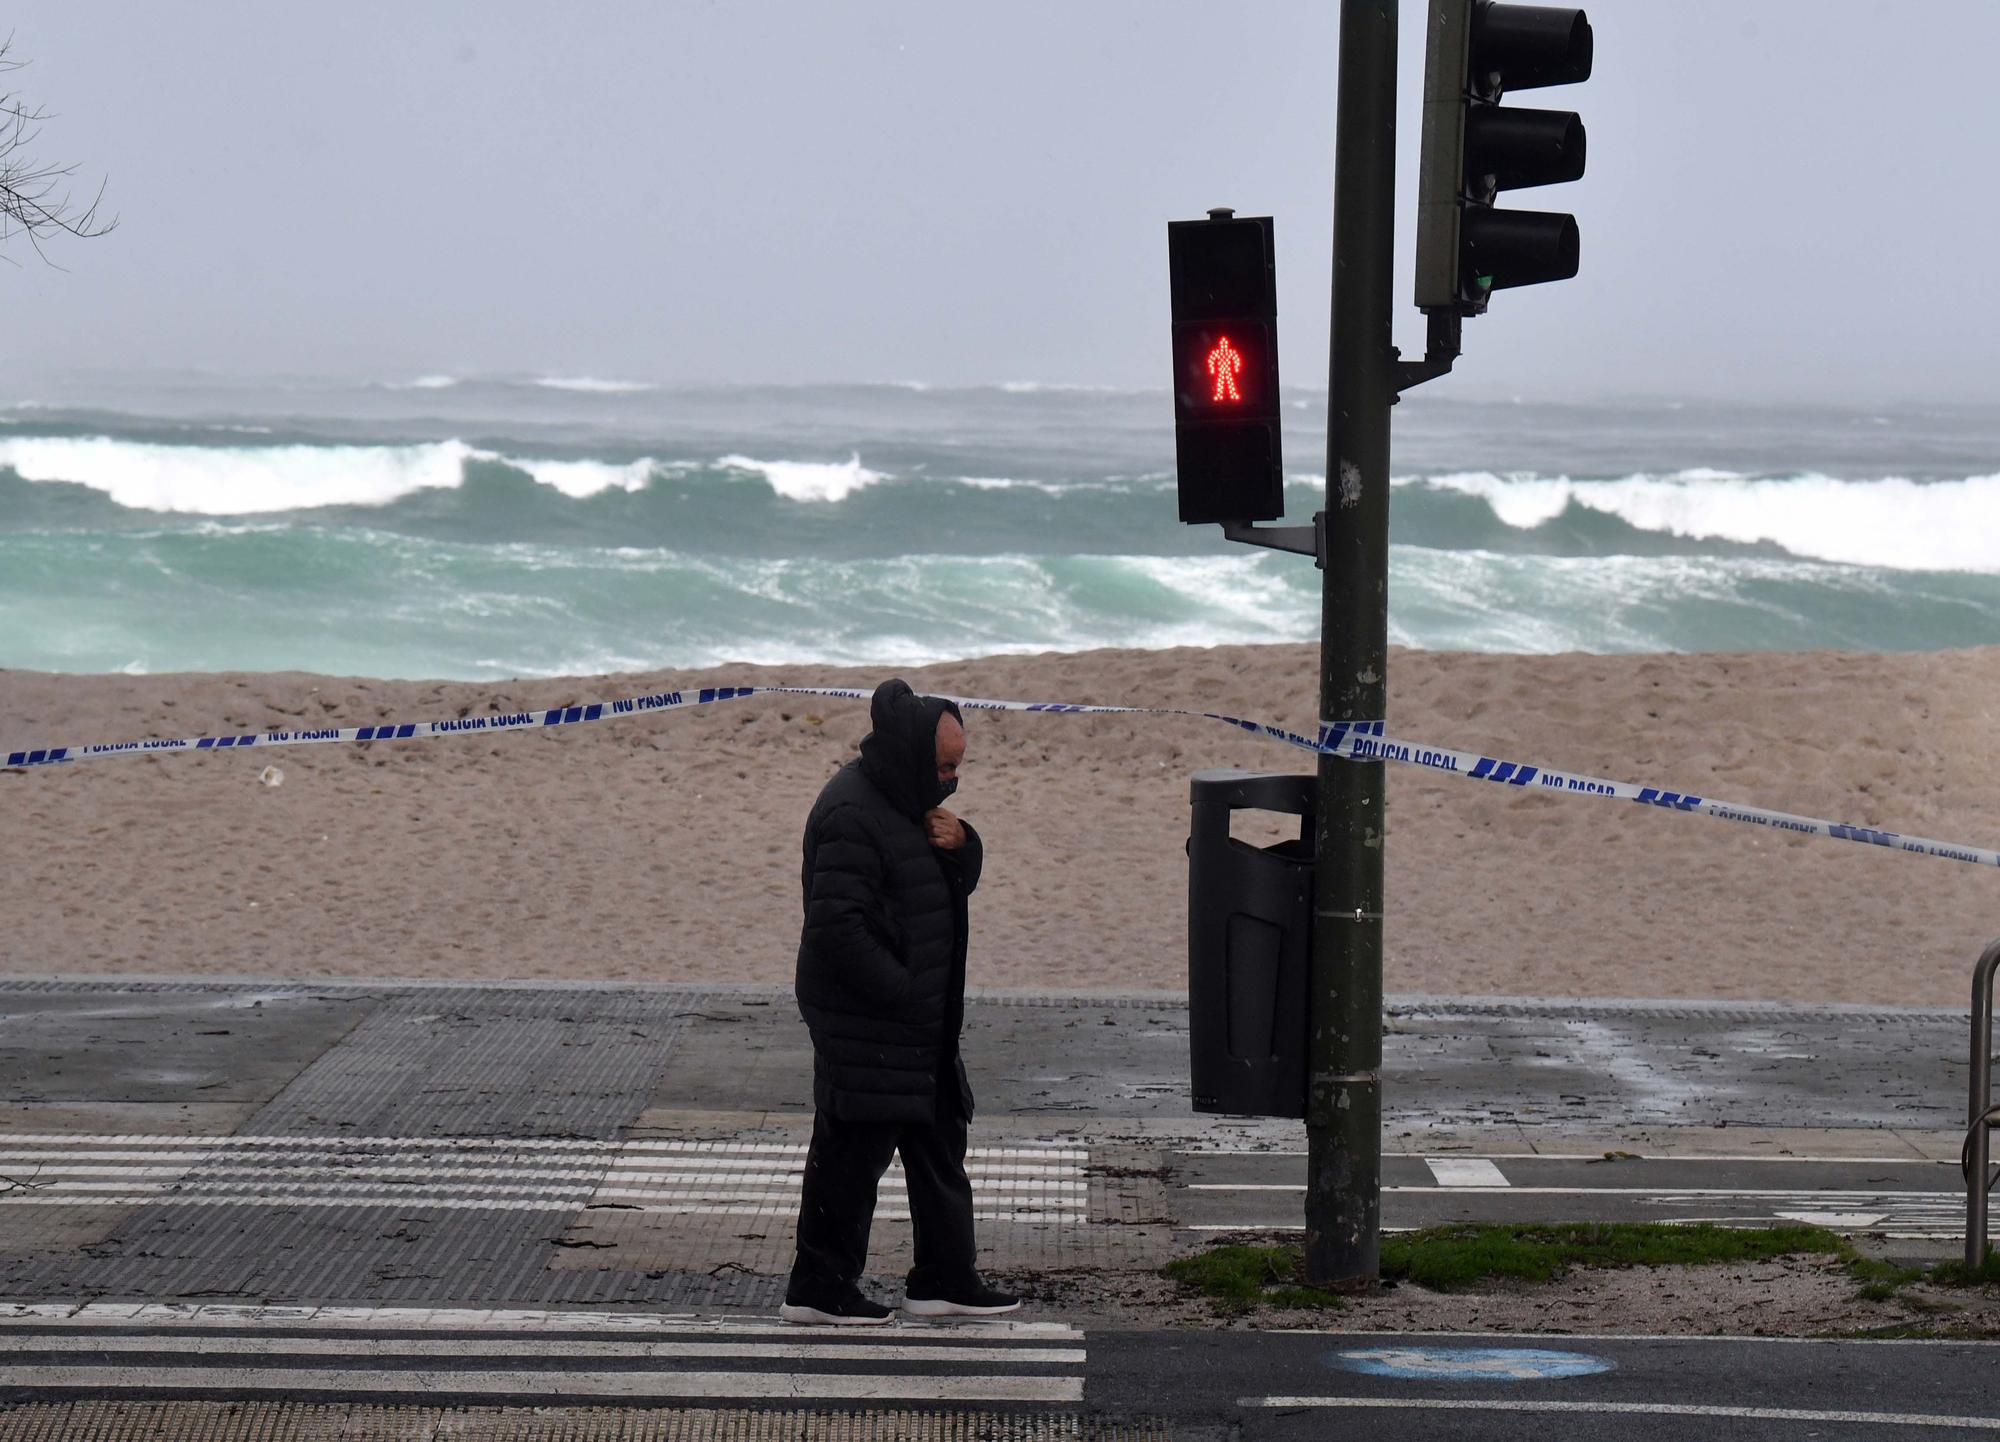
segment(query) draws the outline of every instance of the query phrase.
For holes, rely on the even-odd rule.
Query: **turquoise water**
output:
[[[0,411],[0,666],[83,672],[278,669],[399,677],[543,675],[738,661],[908,663],[984,653],[1312,639],[1318,632],[1319,576],[1308,559],[1237,546],[1175,521],[1171,400],[1164,393],[898,386],[671,390],[583,379],[430,379],[401,384],[100,379],[15,395]],[[1827,411],[1646,402],[1565,407],[1463,403],[1417,392],[1396,409],[1390,600],[1391,641],[1418,647],[1485,650],[1915,649],[2000,642],[2000,411]],[[1289,512],[1302,521],[1321,503],[1324,398],[1299,394],[1286,431]]]

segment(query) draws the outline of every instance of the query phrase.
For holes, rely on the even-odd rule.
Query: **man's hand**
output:
[[[925,814],[925,821],[929,843],[938,849],[955,850],[962,848],[966,839],[964,829],[959,819],[950,812],[941,808],[933,808]]]

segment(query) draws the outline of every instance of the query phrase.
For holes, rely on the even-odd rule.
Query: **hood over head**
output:
[[[940,717],[946,713],[963,721],[958,705],[944,697],[918,696],[904,680],[894,677],[878,685],[871,700],[872,731],[860,743],[862,770],[898,811],[916,820],[941,803],[947,793],[937,776],[936,732]]]

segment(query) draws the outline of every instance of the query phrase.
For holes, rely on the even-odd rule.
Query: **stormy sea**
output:
[[[75,672],[290,670],[397,678],[542,676],[742,662],[913,663],[984,654],[1310,640],[1319,634],[1319,575],[1308,558],[1238,545],[1176,520],[1172,400],[1164,390],[899,385],[674,387],[590,376],[427,376],[356,382],[202,376],[64,377],[0,391],[0,667]],[[1392,644],[1507,653],[1936,648],[2000,642],[2000,407],[1756,405],[1666,399],[1560,404],[1457,399],[1443,382],[1413,393],[1395,410],[1389,623]],[[1287,392],[1287,519],[1306,521],[1323,502],[1325,395]]]

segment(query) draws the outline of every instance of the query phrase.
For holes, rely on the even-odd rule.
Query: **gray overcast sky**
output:
[[[8,7],[20,95],[53,111],[34,155],[77,165],[84,194],[102,177],[121,226],[106,239],[53,245],[54,271],[15,241],[0,272],[0,370],[182,368],[406,379],[429,373],[519,372],[672,381],[1015,380],[1165,387],[1168,367],[1164,223],[1220,205],[1277,216],[1283,370],[1291,385],[1325,385],[1337,9],[1331,0],[1011,0],[1007,5],[769,0],[765,3],[135,3],[30,0]],[[1467,356],[1446,386],[1463,395],[1699,395],[1989,399],[2000,364],[1998,5],[1991,0],[1596,0],[1596,74],[1585,86],[1524,93],[1518,103],[1580,110],[1589,129],[1589,174],[1578,184],[1517,195],[1517,204],[1575,212],[1583,233],[1582,274],[1573,282],[1505,293],[1466,331]],[[1398,343],[1421,350],[1422,319],[1408,304],[1424,4],[1404,0],[1401,23]]]

